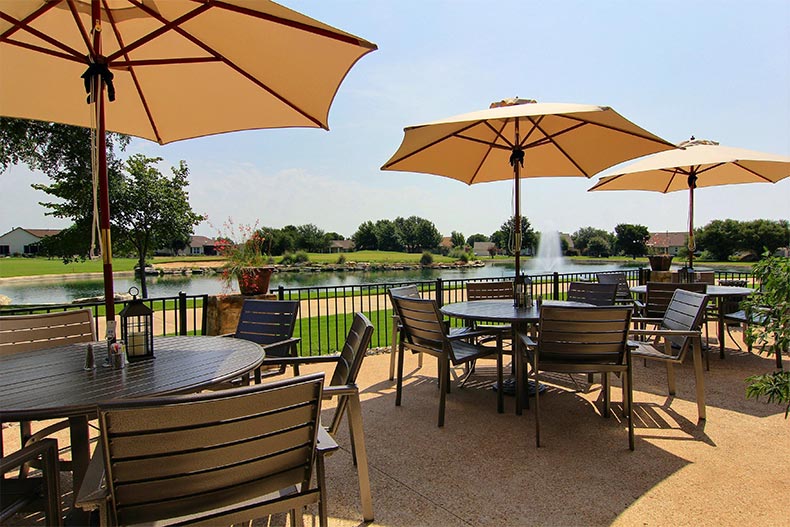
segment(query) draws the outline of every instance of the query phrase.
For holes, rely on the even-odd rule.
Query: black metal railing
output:
[[[391,342],[392,307],[387,292],[388,288],[416,284],[423,297],[434,298],[442,305],[466,300],[466,283],[480,281],[509,280],[513,278],[438,279],[432,280],[395,282],[339,286],[280,287],[274,292],[279,300],[296,300],[301,303],[294,336],[300,338],[299,351],[304,355],[317,355],[335,352],[341,348],[356,312],[363,312],[376,327],[370,347],[389,347]],[[208,295],[187,295],[182,293],[174,297],[153,298],[144,300],[161,320],[161,334],[206,335]],[[557,273],[529,275],[533,298],[564,299],[568,285],[573,281],[595,281],[597,272]],[[18,307],[0,310],[0,314],[5,315],[59,311],[90,307],[98,324],[98,335],[103,335],[104,304],[100,302],[92,303]],[[721,280],[746,280],[748,286],[757,287],[752,273],[731,271],[716,271],[715,276],[716,284]],[[622,270],[631,286],[646,283],[648,274],[646,269]],[[118,302],[117,312],[128,302]]]

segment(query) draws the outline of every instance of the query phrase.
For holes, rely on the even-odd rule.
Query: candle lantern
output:
[[[153,351],[153,311],[138,298],[139,290],[135,287],[130,287],[129,292],[133,297],[120,313],[121,331],[121,338],[125,345],[127,355],[129,362],[154,358]]]
[[[530,278],[520,274],[518,274],[514,280],[514,306],[518,308],[528,307],[532,307],[531,286],[531,282]]]

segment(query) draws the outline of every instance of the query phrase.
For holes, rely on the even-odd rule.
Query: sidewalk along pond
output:
[[[299,287],[348,286],[363,284],[390,283],[442,279],[465,279],[513,277],[515,266],[511,263],[487,263],[484,267],[470,268],[340,272],[275,273],[271,278],[270,289]],[[100,277],[87,279],[60,277],[56,279],[34,279],[0,283],[0,294],[10,298],[12,304],[69,303],[76,299],[103,295],[103,282]],[[167,275],[146,277],[150,297],[174,296],[183,291],[189,295],[209,294],[213,295],[226,293],[218,276],[214,275]],[[615,263],[591,264],[567,263],[559,272],[587,272],[591,273],[634,268]],[[132,276],[115,276],[115,292],[123,293],[133,286],[139,287],[139,279]],[[524,269],[527,274],[541,274],[531,269]]]

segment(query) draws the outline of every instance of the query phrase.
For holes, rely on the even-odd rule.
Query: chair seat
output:
[[[678,355],[668,355],[647,342],[630,341],[629,339],[629,344],[633,342],[638,346],[632,350],[632,356],[637,357],[668,361],[678,361]],[[672,350],[679,350],[678,347],[673,346]]]
[[[451,345],[453,346],[454,357],[452,361],[454,365],[457,365],[466,363],[488,355],[497,355],[498,351],[497,348],[491,347],[486,347],[463,341],[452,341]]]
[[[750,318],[743,309],[739,311],[723,315],[725,322],[743,323],[750,324],[763,324],[767,318],[763,315],[757,314],[753,314]]]

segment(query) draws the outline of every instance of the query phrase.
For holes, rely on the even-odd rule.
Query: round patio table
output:
[[[259,345],[246,340],[224,337],[191,336],[158,337],[154,341],[154,359],[132,362],[122,369],[102,366],[107,347],[106,342],[93,342],[97,367],[89,372],[84,369],[88,343],[73,344],[0,357],[0,415],[3,421],[25,421],[62,418],[69,418],[73,469],[74,489],[79,489],[89,461],[89,443],[88,420],[96,417],[97,403],[113,399],[195,392],[218,383],[243,376],[261,365],[265,353]]]
[[[540,318],[540,308],[534,303],[529,307],[518,308],[510,298],[501,300],[484,300],[468,301],[449,304],[441,307],[441,312],[447,316],[467,321],[486,322],[494,322],[510,324],[513,329],[514,360],[516,367],[516,414],[521,415],[525,400],[525,390],[526,386],[522,386],[522,380],[524,375],[523,354],[519,352],[519,346],[515,333],[528,331],[530,325],[537,323]],[[578,302],[547,300],[541,305],[546,306],[569,306],[590,307],[590,304]]]
[[[729,297],[746,297],[754,293],[755,290],[747,287],[708,285],[706,288],[706,293],[708,297],[714,299],[718,302],[721,299]],[[719,343],[720,358],[724,359],[725,355],[724,334],[725,329],[724,318],[725,314],[722,309],[717,309],[717,336]],[[639,285],[629,288],[632,293],[642,296],[646,295],[647,285]]]

